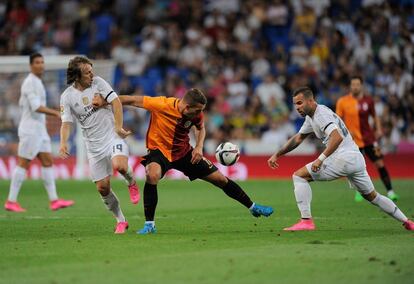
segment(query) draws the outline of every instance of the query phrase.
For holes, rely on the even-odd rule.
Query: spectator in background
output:
[[[412,78],[414,43],[413,4],[387,0],[352,1],[304,0],[280,1],[249,0],[243,1],[232,0],[196,1],[135,1],[115,0],[111,6],[104,0],[90,1],[46,1],[27,0],[23,1],[4,1],[0,3],[0,54],[11,55],[40,51],[50,54],[71,53],[82,53],[95,58],[113,58],[118,63],[117,82],[128,79],[132,89],[140,88],[154,95],[161,94],[182,96],[182,92],[173,90],[197,86],[205,89],[211,106],[217,101],[217,111],[223,116],[234,117],[244,106],[245,100],[250,99],[252,92],[257,96],[268,74],[272,75],[284,94],[299,85],[312,85],[320,101],[332,107],[347,87],[348,76],[357,70],[365,75],[367,88],[375,96],[379,96],[385,105],[394,104],[391,94],[396,94],[400,100],[407,101],[406,96],[412,96],[414,82]],[[402,141],[406,137],[409,123],[407,114],[395,120],[396,115],[384,110],[385,116],[389,113],[393,118],[383,117],[392,122],[390,127],[398,133]],[[291,102],[285,103],[278,99],[272,107],[264,103],[264,115],[270,117],[291,111]],[[237,137],[251,137],[249,128],[237,128]],[[11,79],[3,80],[0,88],[9,88],[13,83]],[[14,113],[8,112],[6,119],[15,123]],[[7,100],[10,105],[7,109],[15,109],[18,103]],[[223,139],[230,139],[231,131],[223,132]],[[234,108],[222,101],[229,98]],[[268,119],[265,126],[269,129],[272,120]],[[243,96],[234,95],[240,89]],[[293,118],[289,123],[296,124]]]
[[[267,75],[266,75],[263,82],[259,84],[257,88],[256,89],[255,94],[259,97],[261,102],[265,105],[269,105],[272,97],[273,98],[278,102],[281,102],[285,100],[285,93],[283,89],[275,80],[274,76],[270,74],[269,74]]]

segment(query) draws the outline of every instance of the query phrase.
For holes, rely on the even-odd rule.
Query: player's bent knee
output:
[[[17,163],[19,167],[23,168],[27,170],[29,167],[31,161],[30,160],[19,157],[18,158],[18,163]]]
[[[293,182],[305,183],[309,182],[304,178],[295,174],[293,174],[292,177]]]
[[[374,189],[373,191],[367,194],[362,194],[363,198],[370,202],[374,200],[377,195],[376,191]]]
[[[96,187],[101,196],[105,196],[109,194],[110,190],[110,184],[109,179],[104,179],[96,182]]]
[[[159,172],[158,174],[156,171],[148,171],[146,174],[146,181],[151,184],[157,184],[160,178]]]
[[[292,178],[293,180],[295,176],[303,179],[307,181],[312,181],[312,178],[306,168],[305,166],[304,168],[302,168],[294,172],[293,176],[292,174]]]
[[[52,161],[45,161],[41,163],[43,167],[52,167],[53,164]]]
[[[384,167],[384,163],[382,159],[380,159],[376,161],[375,164],[377,168],[381,168]]]
[[[117,171],[122,174],[125,174],[127,171],[127,166],[123,165],[115,164],[113,165],[113,169]]]

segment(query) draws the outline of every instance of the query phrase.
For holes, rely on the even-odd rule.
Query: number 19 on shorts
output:
[[[122,150],[123,146],[122,144],[115,144],[117,145],[113,145],[113,149],[111,150],[113,150],[113,154],[116,154],[123,153],[123,148]]]

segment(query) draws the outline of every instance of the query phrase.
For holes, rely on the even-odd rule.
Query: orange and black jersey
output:
[[[193,118],[187,118],[180,113],[178,109],[178,104],[180,100],[176,98],[158,97],[152,97],[144,96],[143,101],[143,108],[147,109],[151,113],[151,117],[146,139],[146,145],[149,150],[154,150],[158,149],[170,162],[175,161],[183,157],[191,150],[191,146],[189,142],[189,132],[192,126],[197,127],[197,129],[201,129],[203,125],[203,112]]]
[[[376,140],[374,131],[369,123],[369,116],[375,117],[375,107],[373,99],[369,96],[365,95],[359,99],[355,98],[352,94],[348,94],[337,101],[336,108],[336,112],[343,120],[345,124],[359,148],[363,148],[370,145],[374,144]]]

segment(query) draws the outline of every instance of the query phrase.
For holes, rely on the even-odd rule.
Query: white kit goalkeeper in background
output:
[[[316,103],[315,97],[311,89],[307,87],[301,87],[294,91],[293,96],[293,104],[300,115],[305,118],[305,122],[297,134],[290,138],[282,148],[269,158],[268,163],[270,168],[274,169],[278,167],[278,158],[291,151],[301,144],[307,136],[313,133],[321,140],[326,147],[321,155],[314,161],[296,171],[293,175],[294,192],[298,208],[301,214],[301,220],[293,226],[283,229],[289,231],[314,230],[316,229],[311,213],[311,208],[312,192],[309,182],[314,181],[329,181],[344,177],[348,178],[349,182],[360,192],[364,199],[375,205],[398,221],[402,223],[405,228],[410,231],[414,230],[414,222],[408,219],[404,213],[396,206],[392,200],[376,191],[372,182],[367,172],[364,158],[358,148],[345,125],[341,119],[327,107]]]
[[[42,165],[41,174],[50,202],[50,210],[56,210],[73,205],[75,201],[59,199],[57,195],[53,167],[53,161],[51,153],[51,141],[46,128],[46,115],[60,117],[59,111],[46,107],[46,92],[43,84],[41,78],[44,72],[44,61],[43,56],[39,53],[35,53],[30,56],[30,67],[31,71],[22,83],[19,104],[22,114],[18,129],[19,142],[18,151],[18,162],[12,176],[8,198],[5,204],[5,209],[9,211],[18,212],[25,212],[26,210],[16,201],[22,184],[26,177],[26,173],[31,161],[37,157]]]
[[[99,77],[94,77],[92,63],[88,58],[77,56],[70,60],[67,70],[67,83],[71,84],[63,93],[61,97],[61,117],[62,121],[60,153],[63,158],[68,157],[69,153],[67,142],[70,135],[71,126],[75,118],[80,124],[87,151],[91,177],[97,188],[105,205],[113,214],[117,221],[115,234],[123,234],[129,226],[122,212],[118,198],[111,189],[110,177],[115,169],[127,180],[131,202],[137,204],[140,197],[138,187],[128,165],[128,147],[123,139],[131,133],[123,129],[123,120],[122,105],[117,95],[106,81]],[[93,108],[92,101],[94,96],[100,96],[111,105],[102,108]]]

